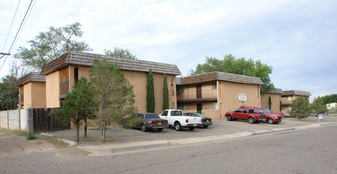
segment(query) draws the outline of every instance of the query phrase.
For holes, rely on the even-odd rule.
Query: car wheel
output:
[[[227,118],[228,121],[232,121],[232,116],[230,115],[228,115]]]
[[[208,126],[203,126],[204,128],[208,128]]]
[[[248,118],[248,123],[251,124],[252,124],[256,121],[251,117]]]
[[[189,127],[189,130],[192,131],[196,128],[194,127]]]
[[[163,129],[164,128],[158,128],[157,131],[161,132]]]
[[[178,131],[182,130],[181,129],[181,126],[179,122],[176,122],[174,126],[175,126],[175,130]]]
[[[144,133],[145,132],[147,131],[147,128],[145,124],[142,124],[141,129]]]
[[[275,123],[274,122],[273,119],[268,119],[268,123],[271,124]]]

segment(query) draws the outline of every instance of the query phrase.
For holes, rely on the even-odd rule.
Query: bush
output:
[[[27,135],[27,140],[32,140],[37,138],[37,135],[33,132],[29,132]]]

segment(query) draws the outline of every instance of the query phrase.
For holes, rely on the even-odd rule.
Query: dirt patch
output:
[[[25,154],[34,152],[43,151],[53,150],[57,148],[53,143],[45,140],[38,140],[40,139],[34,140],[29,140],[28,141],[26,137],[0,137],[0,157],[8,156]]]

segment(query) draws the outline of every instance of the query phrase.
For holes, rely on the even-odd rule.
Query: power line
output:
[[[31,8],[31,7],[33,0],[31,0],[31,1],[28,7],[24,17],[20,25],[19,29],[18,29],[14,39],[9,49],[8,53],[10,53],[11,50],[15,42],[22,27],[28,13]],[[0,69],[1,71],[5,63],[8,56],[6,56],[4,61]]]
[[[3,52],[7,43],[9,35],[10,35],[10,32],[12,28],[16,15],[20,4],[21,0],[19,0],[15,11],[13,16],[9,30],[4,44],[2,51]]]

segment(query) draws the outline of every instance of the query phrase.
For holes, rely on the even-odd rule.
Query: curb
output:
[[[77,143],[73,141],[59,138],[58,141],[61,141],[68,144],[69,148],[70,147],[77,145]],[[40,133],[41,136],[46,136],[54,138],[55,136],[55,135],[48,133]]]

